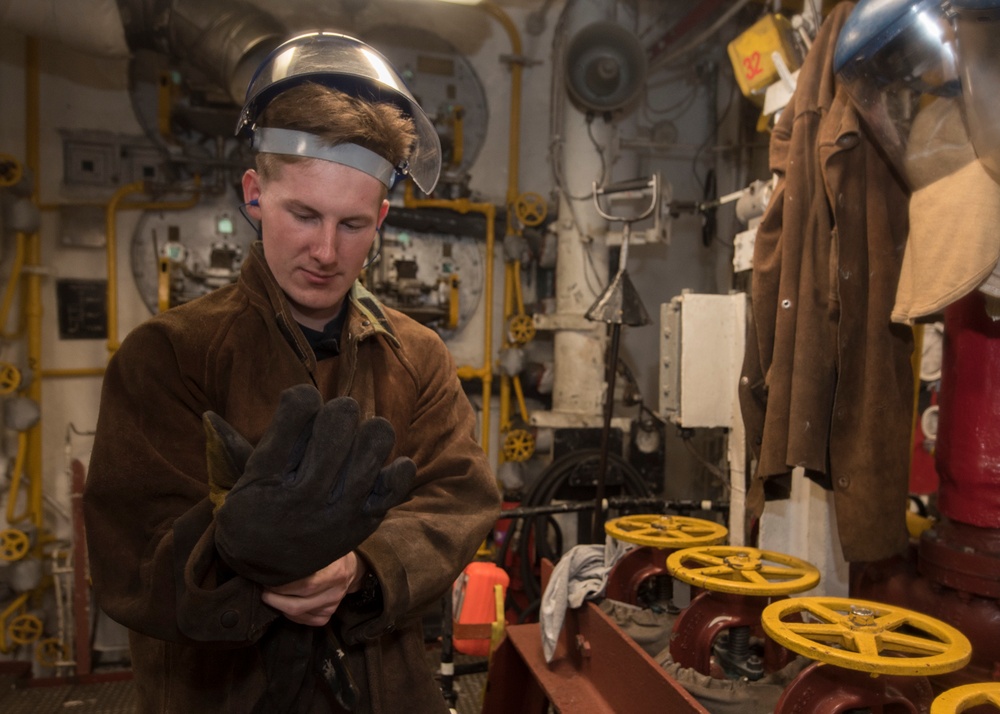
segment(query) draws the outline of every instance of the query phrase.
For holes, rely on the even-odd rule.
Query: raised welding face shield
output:
[[[961,119],[961,89],[956,67],[954,34],[946,13],[944,0],[859,0],[841,31],[834,55],[834,70],[857,108],[873,140],[880,146],[903,180],[915,191],[957,170],[974,159]]]
[[[383,55],[360,40],[341,34],[329,32],[311,32],[294,37],[277,46],[257,69],[249,83],[245,102],[236,129],[236,134],[249,139],[252,146],[256,146],[259,132],[258,120],[264,109],[273,98],[287,89],[305,82],[314,82],[365,99],[388,102],[397,105],[414,123],[417,137],[406,166],[395,167],[396,172],[410,176],[421,190],[429,194],[437,183],[442,161],[439,137],[433,125],[397,72]]]
[[[957,43],[957,62],[963,90],[963,104],[970,137],[981,162],[994,179],[1000,182],[1000,58],[998,33],[1000,29],[1000,0],[950,0]]]

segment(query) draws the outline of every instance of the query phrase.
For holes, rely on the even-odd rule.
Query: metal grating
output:
[[[12,678],[0,678],[0,712],[7,714],[63,714],[69,710],[77,714],[135,714],[138,710],[133,682],[129,680],[80,684],[34,684],[27,680],[16,680]]]
[[[81,684],[68,682],[64,685],[57,680],[49,679],[39,682],[26,677],[0,673],[0,714],[64,714],[70,710],[75,714],[137,714],[139,710],[136,699],[134,683],[129,679]],[[458,695],[455,708],[458,714],[478,714],[481,710],[483,693],[487,676],[484,672],[456,677],[454,687]],[[428,663],[434,673],[438,670],[440,659],[440,649],[432,646],[428,651]],[[456,662],[471,661],[476,658],[467,658],[463,655],[456,655]]]

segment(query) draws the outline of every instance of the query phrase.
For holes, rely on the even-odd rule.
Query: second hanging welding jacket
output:
[[[753,257],[752,313],[740,386],[741,405],[750,448],[757,460],[748,495],[748,523],[752,525],[763,510],[765,498],[788,496],[789,476],[795,467],[833,491],[840,542],[845,560],[866,562],[887,558],[906,548],[906,519],[913,382],[910,360],[913,344],[910,328],[890,321],[908,228],[907,191],[870,139],[832,67],[838,33],[854,4],[836,4],[821,27],[800,72],[794,96],[779,118],[770,141],[770,166],[780,179],[757,233]]]

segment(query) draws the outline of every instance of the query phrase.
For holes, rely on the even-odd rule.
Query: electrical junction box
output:
[[[754,226],[737,234],[734,238],[733,270],[737,273],[752,269],[752,263],[755,240],[758,227]]]
[[[763,106],[766,88],[780,78],[773,57],[775,53],[779,55],[790,73],[797,69],[800,64],[794,38],[794,31],[789,20],[782,15],[767,14],[726,46],[736,79],[744,96],[753,101],[759,106]]]
[[[660,307],[660,416],[682,427],[689,428],[730,427],[739,414],[738,385],[745,349],[747,295],[741,292],[724,295],[684,293]]]

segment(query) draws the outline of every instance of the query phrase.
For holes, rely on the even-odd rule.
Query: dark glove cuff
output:
[[[383,606],[383,601],[380,583],[377,577],[373,571],[368,569],[363,577],[360,589],[347,595],[344,599],[345,603],[354,609],[365,611],[374,611],[381,610]]]

